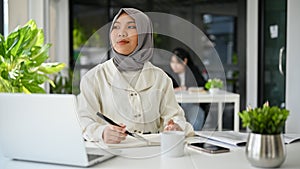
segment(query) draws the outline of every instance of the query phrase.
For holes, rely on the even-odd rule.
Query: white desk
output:
[[[231,149],[231,152],[222,154],[210,154],[198,151],[192,150],[190,148],[186,148],[186,152],[185,156],[177,158],[164,158],[159,155],[159,151],[160,147],[146,147],[142,148],[128,149],[127,153],[127,157],[125,156],[119,156],[104,162],[96,165],[90,168],[109,169],[154,169],[152,168],[159,169],[230,169],[258,169],[251,166],[247,160],[245,154],[244,147],[240,148]],[[75,169],[79,167],[72,167],[57,165],[47,164],[28,162],[16,161],[4,159],[0,153],[0,168],[3,169]],[[289,145],[287,145],[287,157],[285,161],[281,167],[281,169],[300,169],[300,162],[299,158],[300,146],[300,142],[296,142]],[[144,158],[137,158],[144,155]],[[147,154],[150,157],[146,157]]]
[[[238,114],[240,110],[239,103],[240,105],[240,95],[238,94],[228,92],[224,91],[219,91],[219,92],[215,94],[205,93],[200,93],[178,92],[175,94],[176,98],[179,103],[218,103],[218,128],[220,132],[222,129],[222,103],[234,103],[234,131],[239,131],[239,118]]]

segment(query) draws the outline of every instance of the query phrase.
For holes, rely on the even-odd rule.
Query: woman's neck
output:
[[[179,74],[184,74],[185,73],[185,69],[184,69],[180,72],[177,73]]]

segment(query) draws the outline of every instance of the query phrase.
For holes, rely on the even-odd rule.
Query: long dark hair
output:
[[[188,51],[182,48],[178,47],[174,49],[173,49],[172,53],[176,55],[177,57],[178,62],[183,63],[184,59],[187,59],[187,66],[190,67],[194,66],[194,64]]]

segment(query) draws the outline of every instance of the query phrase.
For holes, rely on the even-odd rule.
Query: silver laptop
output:
[[[89,166],[108,159],[115,155],[110,152],[100,149],[94,150],[90,150],[94,153],[89,153],[85,146],[76,110],[76,96],[72,95],[44,94],[8,94],[0,93],[0,144],[3,155],[8,158],[13,159],[51,163],[88,167]]]

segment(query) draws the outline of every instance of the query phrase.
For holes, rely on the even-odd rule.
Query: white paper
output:
[[[269,30],[270,28],[270,37],[273,39],[278,38],[278,25],[270,25]]]
[[[248,133],[244,133],[232,131],[197,131],[196,134],[197,135],[201,137],[213,140],[236,146],[244,146],[246,143],[248,137]]]
[[[160,134],[145,134],[147,135],[142,135],[144,138],[150,141],[150,144],[147,144],[147,143],[137,139],[128,135],[125,140],[118,144],[106,144],[102,142],[86,142],[86,146],[89,147],[99,147],[104,149],[115,148],[128,148],[135,147],[152,146],[159,146],[160,144]]]
[[[232,131],[197,131],[196,134],[197,135],[204,138],[209,139],[220,142],[232,145],[239,146],[245,146],[247,142],[247,140],[249,133],[245,133]],[[284,134],[284,140],[286,144],[289,144],[296,141],[300,141],[300,134]]]

